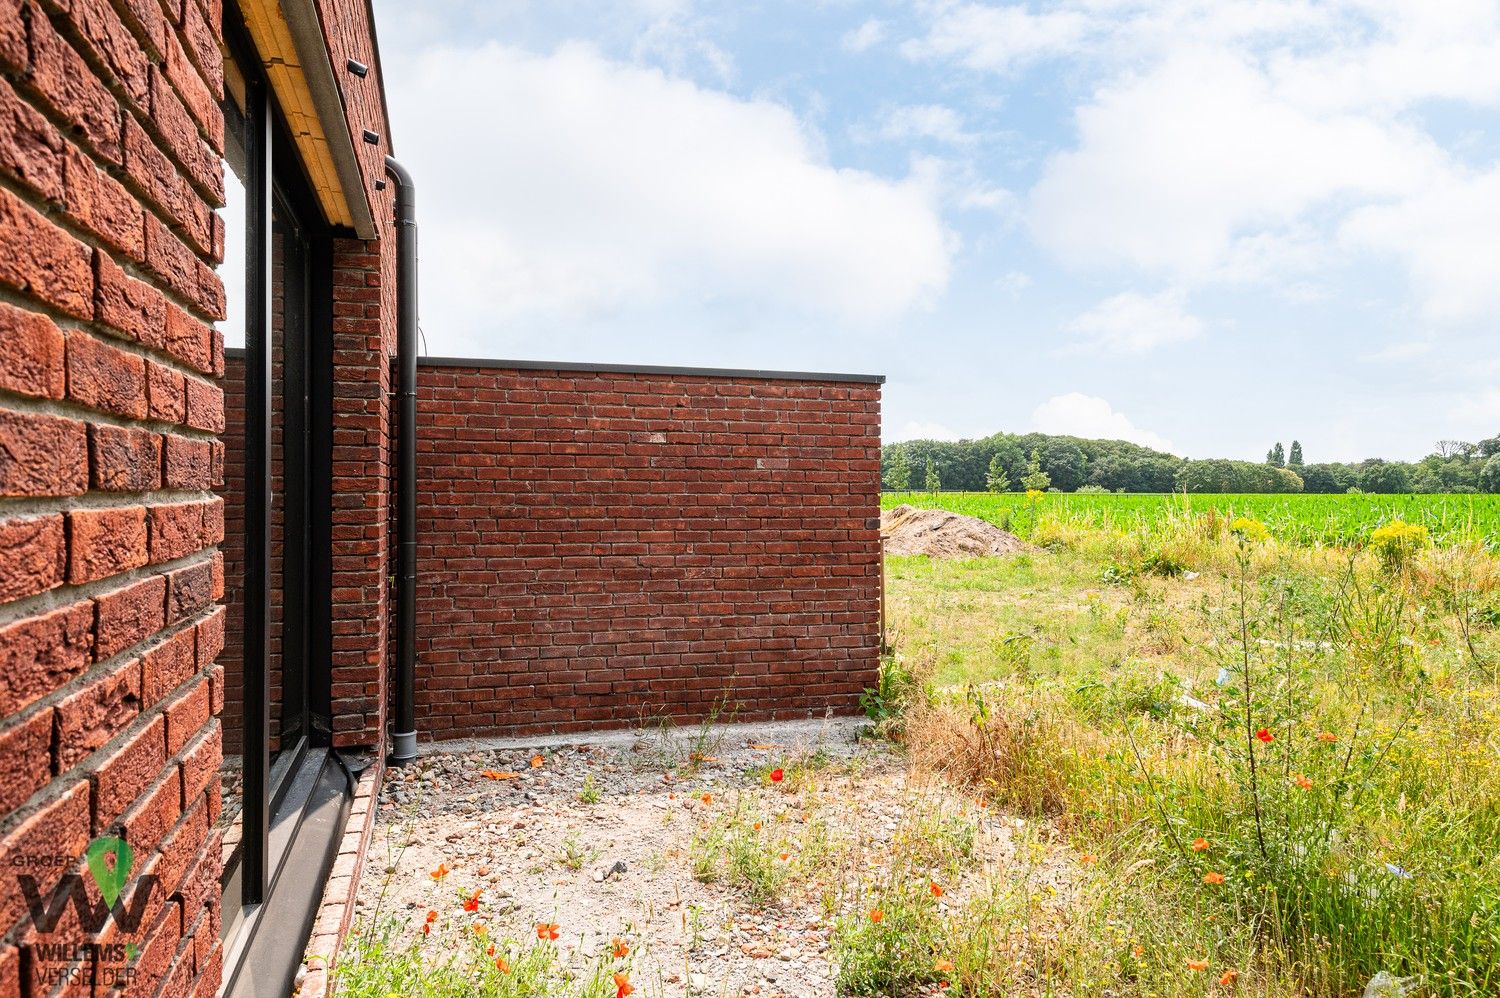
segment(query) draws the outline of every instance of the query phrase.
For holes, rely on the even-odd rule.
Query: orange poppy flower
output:
[[[559,937],[559,925],[555,923],[538,923],[536,929],[538,939],[543,940],[557,940]]]
[[[519,774],[514,772],[508,771],[485,770],[480,774],[485,778],[499,781],[514,780],[519,778]]]
[[[946,973],[950,972],[954,969],[954,965],[950,960],[944,959],[938,959],[934,966],[934,970],[939,973]]]
[[[1191,847],[1195,852],[1201,852],[1206,851],[1210,848],[1210,844],[1206,838],[1198,837],[1193,840]]]
[[[531,757],[530,764],[531,768],[535,769],[543,767],[545,761],[543,756],[540,754],[536,754]]]
[[[1313,786],[1313,782],[1303,774],[1299,773],[1294,776],[1294,784],[1303,790],[1310,790]]]
[[[879,909],[871,909],[869,912],[869,917],[872,923],[878,924],[882,921],[884,916],[882,911]]]
[[[1219,979],[1219,985],[1227,987],[1234,983],[1239,975],[1237,971],[1231,969],[1226,971]]]
[[[618,972],[613,975],[613,981],[616,987],[616,998],[624,998],[633,993],[634,989],[630,982],[626,973],[622,972]]]
[[[769,775],[771,782],[778,783],[784,779],[784,770],[778,767],[778,768],[772,770]]]
[[[426,916],[426,921],[429,925],[437,920],[438,914],[436,910],[429,910]]]
[[[473,926],[473,930],[476,935],[482,937],[487,933],[487,925],[480,921]]]
[[[1336,735],[1328,731],[1321,731],[1317,737],[1318,741],[1326,743],[1332,743],[1337,742],[1338,739]]]
[[[1209,965],[1208,961],[1204,960],[1199,960],[1189,959],[1186,964],[1190,970],[1198,971],[1202,971],[1207,969]]]
[[[1202,879],[1204,883],[1212,885],[1219,885],[1224,883],[1226,878],[1221,873],[1214,871],[1210,871],[1204,874]]]
[[[701,795],[701,799],[704,804],[707,805],[712,803],[712,794],[707,792],[706,792]]]
[[[1142,945],[1137,943],[1132,947],[1131,952],[1132,957],[1138,960],[1144,955],[1144,949]]]
[[[1274,740],[1274,736],[1270,733],[1268,729],[1263,727],[1256,732],[1255,737],[1264,743],[1270,743]]]
[[[433,880],[441,882],[450,872],[444,861],[435,869],[429,872]]]
[[[1080,863],[1085,866],[1092,865],[1096,862],[1096,856],[1091,853],[1085,853],[1080,858]]]
[[[762,826],[761,822],[758,821],[753,823],[753,830],[757,831],[761,830]]]
[[[612,954],[614,958],[619,959],[623,958],[629,954],[629,947],[625,941],[615,937],[612,941]]]
[[[929,889],[932,896],[936,898],[943,896],[944,890],[937,882],[932,882]]]
[[[510,973],[511,966],[503,956],[496,958],[495,963],[496,968],[502,973]]]

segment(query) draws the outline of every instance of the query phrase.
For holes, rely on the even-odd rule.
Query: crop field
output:
[[[1395,520],[1425,526],[1436,542],[1479,540],[1492,549],[1500,547],[1500,495],[1439,494],[1435,495],[1115,494],[1048,493],[1037,498],[1018,493],[912,492],[882,494],[882,509],[905,503],[918,507],[943,508],[981,518],[1024,537],[1041,518],[1078,527],[1133,533],[1165,530],[1186,513],[1207,514],[1226,521],[1243,516],[1261,520],[1278,540],[1291,544],[1351,545],[1362,542],[1374,528]]]

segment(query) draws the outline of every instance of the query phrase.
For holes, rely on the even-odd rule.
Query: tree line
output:
[[[1289,450],[1278,441],[1268,451],[1264,462],[1217,459],[1186,459],[1129,442],[1032,433],[1018,435],[999,433],[980,439],[955,441],[913,440],[882,447],[882,485],[887,490],[1023,491],[1031,489],[1064,491],[1250,493],[1343,493],[1354,491],[1377,493],[1500,493],[1500,435],[1476,442],[1440,440],[1433,453],[1414,463],[1374,458],[1355,463],[1306,463],[1302,443],[1293,440]]]

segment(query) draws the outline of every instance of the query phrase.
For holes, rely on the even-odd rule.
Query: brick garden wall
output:
[[[875,683],[879,636],[879,384],[859,382],[424,365],[419,373],[418,729],[424,739],[621,726],[661,717],[696,720],[723,703],[741,720],[854,712],[860,692]]]
[[[222,642],[222,502],[212,494],[222,472],[222,340],[209,324],[224,314],[223,288],[212,268],[222,255],[223,228],[212,209],[223,200],[217,3],[85,0],[0,0],[0,994],[100,993],[129,973],[134,993],[148,993],[163,980],[172,994],[213,994],[219,979],[219,843],[212,827],[218,812],[223,674],[214,664]],[[134,850],[133,876],[120,903],[142,913],[138,931],[111,926],[91,937],[70,904],[49,932],[33,923],[21,877],[54,906],[65,894],[103,905],[80,857],[94,835],[123,836]],[[127,968],[122,945],[141,947]]]

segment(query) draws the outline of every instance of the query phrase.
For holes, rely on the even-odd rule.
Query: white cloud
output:
[[[1500,172],[1500,167],[1475,176],[1451,175],[1419,194],[1396,203],[1368,205],[1351,212],[1341,230],[1346,244],[1368,248],[1403,260],[1422,295],[1426,317],[1439,322],[1493,318],[1500,306]]]
[[[958,432],[941,423],[929,421],[908,421],[887,442],[900,442],[914,440],[956,441],[962,438]]]
[[[975,141],[975,136],[965,130],[962,117],[951,108],[938,104],[897,106],[889,109],[879,127],[878,136],[888,141],[909,141],[913,139],[928,139],[956,145],[966,145]]]
[[[926,37],[904,43],[902,50],[910,58],[944,57],[953,59],[973,69],[1009,72],[1034,59],[1065,52],[1077,46],[1091,30],[1091,19],[1079,11],[1062,11],[1034,14],[1015,6],[990,7],[978,4],[940,5],[941,14],[934,20]]]
[[[588,46],[568,45],[544,56],[492,44],[424,49],[389,94],[395,120],[402,121],[401,154],[427,182],[422,189],[424,327],[448,337],[493,337],[508,320],[532,316],[580,318],[670,302],[741,301],[859,323],[889,319],[934,298],[947,284],[954,241],[939,218],[936,192],[919,177],[899,181],[827,164],[816,136],[789,109],[766,100],[745,100],[646,68],[612,61]]]
[[[1433,343],[1429,340],[1406,340],[1394,342],[1361,357],[1363,361],[1374,363],[1406,363],[1428,355],[1433,351]]]
[[[1177,453],[1175,446],[1169,441],[1155,433],[1137,427],[1123,414],[1114,410],[1106,400],[1076,392],[1053,397],[1039,406],[1032,413],[1031,421],[1033,429],[1039,432],[1099,439],[1120,439],[1171,453]]]
[[[1420,188],[1441,170],[1441,154],[1430,139],[1409,126],[1348,113],[1316,114],[1280,98],[1252,60],[1225,49],[1200,48],[1180,51],[1149,72],[1104,87],[1076,115],[1079,138],[1076,148],[1052,156],[1030,198],[1030,221],[1034,237],[1066,262],[1089,265],[1124,265],[1189,281],[1236,276],[1230,265],[1242,240],[1291,234],[1316,211],[1365,200],[1392,198]]]
[[[1023,292],[1033,284],[1033,278],[1026,272],[1014,270],[1008,272],[995,282],[1003,294],[1012,299],[1018,299]]]
[[[850,31],[844,35],[841,41],[842,48],[851,52],[863,52],[879,44],[885,39],[887,32],[885,23],[878,19],[869,19],[857,28]]]
[[[1469,323],[1493,314],[1500,296],[1500,253],[1474,249],[1493,238],[1500,206],[1500,169],[1463,163],[1457,143],[1430,129],[1429,114],[1444,122],[1464,115],[1480,131],[1500,103],[1500,4],[1483,0],[1060,0],[1043,8],[930,0],[927,31],[902,49],[911,58],[944,60],[982,72],[1013,74],[1043,60],[1062,62],[1087,95],[1075,110],[1076,143],[1049,158],[1027,202],[1034,238],[1068,266],[1138,271],[1188,285],[1255,282],[1279,285],[1290,296],[1306,296],[1309,281],[1371,252],[1388,255],[1406,270],[1428,320]]]
[[[1142,354],[1164,345],[1193,339],[1201,335],[1204,327],[1202,320],[1186,311],[1186,294],[1179,289],[1170,289],[1153,295],[1125,292],[1106,299],[1069,322],[1064,328],[1078,338],[1070,349],[1086,349],[1118,354]]]

